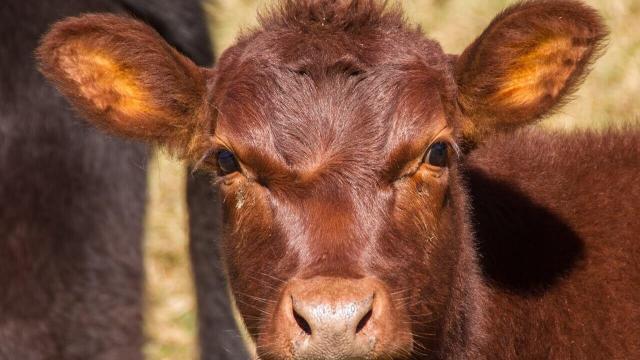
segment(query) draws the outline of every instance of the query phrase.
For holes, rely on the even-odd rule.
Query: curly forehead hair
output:
[[[353,29],[364,29],[383,26],[400,27],[405,25],[404,17],[399,6],[388,6],[387,2],[383,2],[375,0],[304,0],[300,1],[286,0],[272,7],[260,16],[260,22],[263,27],[268,30],[275,27],[284,27],[311,30],[319,26],[334,29],[348,30]]]

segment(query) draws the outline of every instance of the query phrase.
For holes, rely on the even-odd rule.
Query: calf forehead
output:
[[[296,41],[271,38],[271,34],[264,35],[268,40],[257,38],[243,46],[251,49],[237,52],[235,61],[227,60],[219,70],[220,76],[217,98],[220,115],[216,131],[236,141],[250,140],[252,146],[268,152],[289,167],[301,169],[318,167],[329,161],[342,164],[366,161],[370,170],[381,167],[390,153],[400,144],[441,125],[445,119],[442,101],[452,91],[453,83],[445,56],[437,45],[426,39],[412,39],[402,46],[392,45],[394,39],[376,38],[364,44],[351,35],[330,33],[323,36],[319,34],[300,34],[295,37]],[[338,39],[329,42],[324,36]]]

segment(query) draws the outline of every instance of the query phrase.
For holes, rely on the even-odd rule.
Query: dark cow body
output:
[[[42,71],[94,125],[119,135],[165,145],[177,155],[212,173],[222,200],[223,254],[232,292],[261,359],[322,359],[633,358],[638,356],[639,306],[637,225],[639,137],[637,130],[565,134],[520,129],[556,110],[578,86],[601,51],[608,31],[595,10],[575,0],[541,0],[520,2],[501,12],[461,55],[451,55],[404,20],[400,11],[373,0],[286,0],[261,18],[261,27],[240,37],[213,69],[200,68],[166,44],[151,29],[139,23],[112,16],[89,16],[66,20],[51,28],[38,51]]]
[[[3,204],[0,214],[0,279],[3,289],[0,293],[0,359],[140,359],[142,342],[141,313],[143,275],[141,245],[146,187],[146,147],[106,136],[79,124],[63,100],[37,72],[33,54],[40,37],[50,24],[61,18],[90,10],[117,11],[121,8],[98,1],[62,1],[41,3],[37,6],[25,1],[4,2],[0,15],[0,30],[3,53],[0,66],[2,73],[0,163],[0,198]]]
[[[148,150],[145,146],[107,136],[80,124],[66,102],[38,73],[33,55],[40,38],[52,23],[65,17],[90,12],[128,13],[145,20],[161,32],[166,39],[201,65],[212,64],[212,56],[203,14],[197,1],[123,1],[87,0],[32,2],[7,0],[0,9],[0,156],[0,274],[0,359],[142,359],[142,295],[143,275],[141,246],[146,189],[146,167]],[[207,359],[242,358],[240,350],[234,355],[222,351],[222,344],[242,350],[240,340],[223,332],[219,335],[205,325],[202,330]],[[200,317],[217,316],[219,328],[234,328],[233,318],[207,297],[199,296]],[[193,255],[197,278],[210,277],[215,270],[215,258],[201,259],[195,251]],[[205,238],[196,225],[191,235],[193,247],[212,247],[214,237],[210,234]],[[208,186],[208,178],[196,176],[190,179],[189,188],[191,194],[200,194],[199,189]],[[204,211],[193,211],[192,222],[213,222]],[[216,288],[200,292],[226,295],[223,283]]]
[[[228,359],[249,359],[245,343],[237,327],[236,321],[233,316],[227,288],[227,283],[219,249],[221,240],[221,212],[219,194],[211,185],[210,176],[199,172],[189,176],[187,187],[187,199],[189,211],[189,220],[190,242],[189,247],[195,282],[195,287],[197,299],[200,356],[202,360]]]

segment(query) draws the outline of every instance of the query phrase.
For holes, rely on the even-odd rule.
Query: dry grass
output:
[[[196,352],[196,336],[195,302],[188,255],[188,235],[185,197],[186,175],[183,164],[172,160],[160,152],[156,152],[149,164],[149,203],[147,217],[145,242],[146,298],[146,306],[145,331],[147,339],[145,354],[148,359],[160,360],[179,359],[194,359]]]
[[[194,302],[187,248],[187,236],[184,192],[186,175],[182,164],[169,160],[163,153],[158,153],[150,165],[150,198],[145,249],[146,253],[147,284],[146,289],[148,307],[145,327],[148,340],[144,351],[148,359],[194,359],[196,352]],[[576,99],[559,113],[545,121],[545,126],[569,129],[576,127],[600,127],[631,122],[637,123],[640,116],[640,103],[636,99],[640,94],[640,33],[637,23],[640,18],[640,0],[592,0],[587,2],[601,11],[612,30],[608,51],[596,64],[593,72],[576,95]],[[511,2],[496,0],[408,0],[402,2],[411,21],[421,24],[426,33],[441,42],[445,50],[452,53],[459,52],[484,28],[495,14]],[[270,2],[254,0],[218,0],[208,2],[205,7],[210,18],[211,29],[218,55],[231,44],[238,31],[255,25],[256,9]]]

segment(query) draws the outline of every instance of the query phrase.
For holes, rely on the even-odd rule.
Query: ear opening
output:
[[[593,9],[578,1],[570,0],[540,0],[522,2],[508,8],[496,17],[479,37],[455,60],[455,74],[459,89],[459,105],[465,118],[463,134],[468,143],[479,143],[487,134],[495,131],[506,130],[532,123],[551,114],[564,103],[580,84],[589,71],[590,66],[602,53],[608,32],[599,14]]]
[[[201,131],[206,132],[209,116],[206,104],[206,70],[198,67],[171,47],[152,29],[139,21],[113,15],[92,14],[74,18],[69,18],[54,25],[49,33],[44,36],[37,51],[41,72],[56,85],[85,118],[102,129],[117,135],[163,144],[185,156],[194,151],[198,141],[196,134]]]

